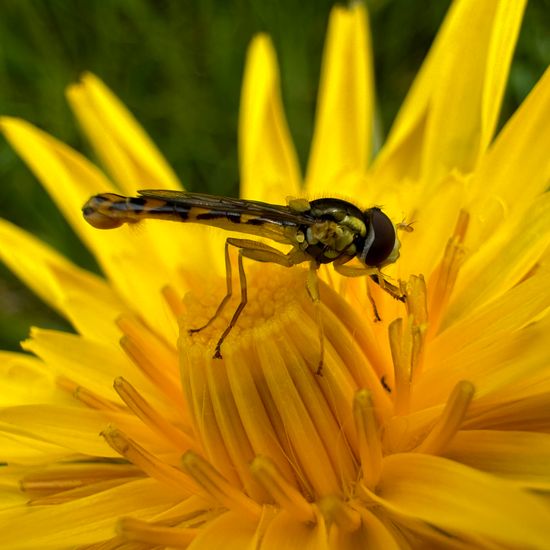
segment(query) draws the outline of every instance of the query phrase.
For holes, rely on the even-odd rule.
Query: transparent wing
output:
[[[168,190],[140,190],[139,195],[147,201],[162,201],[164,210],[171,209],[179,215],[178,221],[197,223],[208,225],[226,230],[250,234],[284,243],[296,244],[295,237],[297,228],[304,225],[308,226],[315,222],[314,218],[306,213],[293,211],[288,205],[276,205],[256,201],[196,193],[181,192]],[[148,210],[148,217],[152,217],[152,210]]]
[[[270,219],[274,222],[310,225],[315,219],[306,213],[293,211],[288,205],[276,205],[257,201],[205,194],[175,191],[171,190],[141,190],[137,193],[146,198],[156,199],[178,204],[192,208],[204,209],[214,212],[230,212]]]

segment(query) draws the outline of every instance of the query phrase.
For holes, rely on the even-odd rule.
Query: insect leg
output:
[[[334,267],[337,272],[347,277],[351,277],[368,276],[385,291],[397,300],[404,302],[405,300],[405,296],[401,291],[399,287],[389,282],[387,278],[381,273],[380,269],[373,267],[357,267],[338,264],[334,263]]]
[[[339,264],[334,261],[334,269],[340,274],[347,277],[360,277],[379,273],[379,269],[372,267],[358,267]]]
[[[288,254],[284,254],[272,247],[260,242],[243,239],[230,239],[232,245],[240,247],[240,253],[245,257],[258,261],[274,263],[287,267],[293,266],[309,259],[300,249],[292,249]],[[306,288],[308,293],[314,304],[316,323],[318,327],[320,346],[320,355],[316,374],[321,376],[324,359],[324,331],[321,314],[321,305],[317,272],[318,266],[316,262],[310,260],[310,267],[306,281]],[[232,321],[236,320],[242,309],[239,304],[239,308],[236,312]],[[229,332],[230,328],[229,326],[225,331]],[[225,332],[222,339],[226,336]]]
[[[322,376],[322,370],[324,359],[324,328],[321,313],[321,303],[319,291],[319,287],[317,274],[318,264],[312,260],[308,273],[306,283],[306,289],[314,304],[315,318],[319,333],[320,351],[320,355],[318,365],[316,372],[317,375]]]
[[[243,258],[248,258],[256,261],[274,263],[281,265],[285,267],[291,267],[302,260],[292,251],[287,254],[285,254],[270,246],[260,242],[246,239],[228,238],[226,241],[226,251],[229,246],[233,246],[239,249],[238,263],[239,275],[239,281],[241,289],[241,300],[231,319],[229,324],[222,334],[216,345],[214,358],[221,358],[221,345],[232,329],[235,325],[247,302],[247,289],[246,276],[243,264]],[[228,268],[228,295],[225,300],[218,308],[214,317],[215,318],[227,301],[231,295],[230,291],[231,287],[230,284],[231,272]],[[227,252],[226,261],[227,266],[229,263],[229,255]]]
[[[231,319],[229,324],[224,331],[216,344],[215,351],[213,358],[222,358],[221,351],[221,346],[224,340],[235,325],[238,319],[247,302],[247,290],[246,277],[243,264],[243,250],[239,248],[238,262],[239,280],[241,291],[241,300]],[[228,239],[225,244],[231,244]]]
[[[218,316],[222,311],[232,295],[232,272],[231,261],[229,251],[229,243],[226,239],[225,248],[225,257],[226,279],[226,294],[218,306],[214,314],[205,324],[200,327],[191,329],[188,331],[190,334],[198,332],[204,329],[210,325]]]
[[[397,300],[404,302],[406,301],[406,297],[399,287],[393,284],[380,272],[374,274],[370,274],[370,278],[392,297]]]
[[[380,322],[381,320],[376,303],[372,294],[370,285],[368,279],[366,283],[367,295],[372,307],[374,315],[374,321],[376,322]]]
[[[242,256],[260,262],[273,263],[287,267],[291,267],[302,262],[307,258],[302,251],[293,249],[289,253],[285,254],[277,249],[262,242],[246,239],[231,238],[227,239],[228,243],[242,250]]]

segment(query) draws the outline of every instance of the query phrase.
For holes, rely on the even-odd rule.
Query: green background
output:
[[[281,69],[284,104],[301,162],[304,167],[311,137],[322,50],[331,1],[247,0],[228,2],[209,0],[182,1],[126,0],[0,0],[0,113],[25,118],[94,159],[92,152],[80,134],[64,98],[64,88],[87,69],[100,76],[136,115],[189,189],[231,195],[238,193],[237,146],[236,139],[240,86],[247,44],[253,35],[261,30],[270,34],[275,44]],[[371,22],[382,140],[451,2],[446,0],[367,0]],[[0,144],[0,215],[32,232],[83,266],[96,270],[93,259],[83,248],[25,165],[2,140]],[[501,122],[510,116],[542,73],[550,58],[550,0],[534,0],[529,4],[515,57]],[[70,328],[0,265],[0,348],[17,350],[19,341],[27,336],[29,325]]]

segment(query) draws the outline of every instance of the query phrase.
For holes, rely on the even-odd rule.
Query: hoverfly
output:
[[[320,335],[321,354],[317,374],[321,373],[323,358],[323,332],[320,314],[320,299],[316,272],[322,264],[332,263],[337,272],[347,277],[368,276],[392,296],[401,301],[406,300],[399,288],[388,281],[381,273],[381,268],[396,261],[399,256],[400,242],[394,225],[388,216],[378,207],[372,207],[363,211],[350,202],[334,198],[323,198],[310,201],[303,199],[289,199],[287,206],[204,194],[164,190],[141,190],[138,197],[127,197],[111,193],[98,194],[90,198],[82,208],[85,220],[97,229],[111,229],[126,224],[134,224],[146,219],[158,219],[182,222],[199,223],[265,238],[293,246],[287,254],[271,246],[255,240],[228,237],[225,244],[226,293],[212,318],[204,325],[189,331],[197,332],[207,327],[221,312],[232,295],[232,279],[229,246],[238,249],[238,265],[241,299],[229,323],[216,344],[214,358],[221,358],[221,345],[235,325],[247,301],[247,288],[242,258],[247,258],[261,262],[269,262],[289,267],[309,261],[310,267],[306,284],[308,293],[314,303]],[[344,265],[355,258],[359,260],[359,266]]]

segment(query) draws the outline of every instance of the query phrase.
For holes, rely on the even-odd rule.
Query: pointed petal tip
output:
[[[65,94],[66,98],[70,101],[72,97],[78,94],[83,92],[83,86],[81,82],[73,82],[69,84],[68,84],[65,89]]]
[[[104,85],[100,78],[93,73],[88,71],[84,71],[72,82],[71,82],[66,86],[65,91],[66,95],[79,91],[84,92],[86,87],[92,86],[95,84]]]
[[[96,88],[106,89],[107,87],[103,81],[103,80],[93,73],[89,71],[83,71],[80,75],[77,81],[75,84],[85,88],[97,87]]]
[[[252,39],[249,45],[247,55],[248,59],[247,64],[253,64],[255,70],[259,70],[261,68],[267,73],[278,78],[278,69],[275,49],[270,36],[265,33],[257,33]]]
[[[264,32],[260,32],[253,36],[249,46],[249,49],[262,47],[266,48],[267,47],[272,47],[272,42],[270,36]]]
[[[254,36],[248,49],[242,86],[239,120],[239,148],[241,179],[241,196],[271,202],[281,201],[281,196],[297,194],[301,178],[298,160],[285,116],[280,94],[279,71],[276,52],[270,37],[263,32]]]
[[[307,168],[306,187],[310,193],[316,194],[337,185],[341,186],[347,174],[352,174],[354,179],[365,171],[371,154],[371,129],[373,124],[374,96],[371,42],[366,10],[363,5],[358,3],[347,8],[335,5],[330,14],[325,42],[315,120],[315,128]]]

